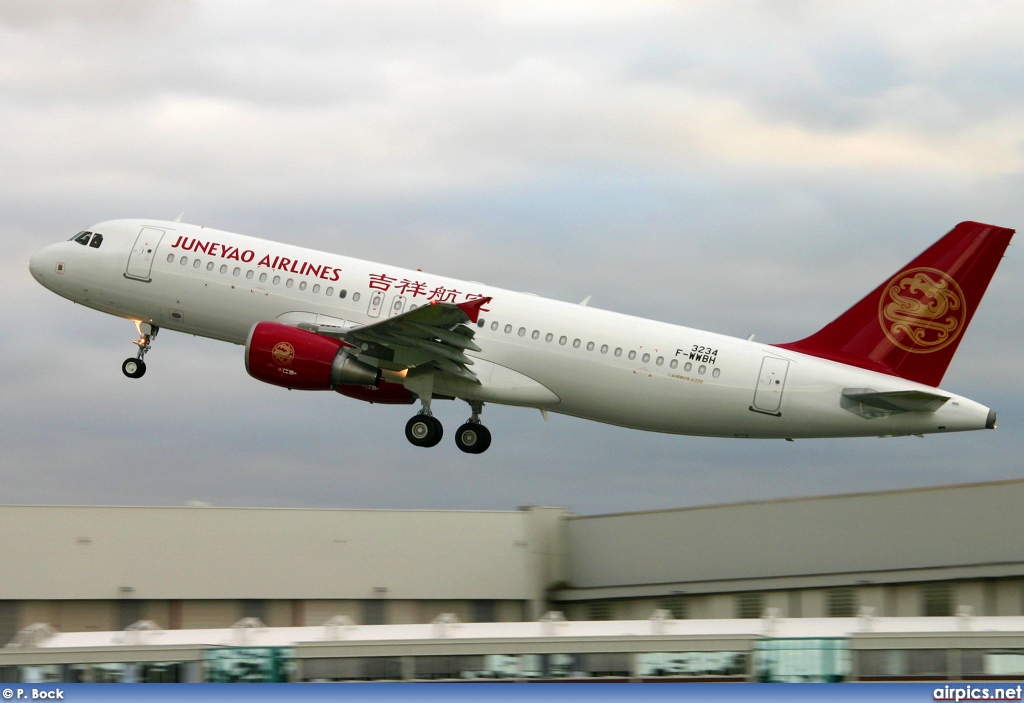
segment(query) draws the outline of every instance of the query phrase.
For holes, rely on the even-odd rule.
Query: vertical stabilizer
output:
[[[839,317],[811,336],[779,347],[863,368],[890,374],[932,386],[939,384],[1010,241],[1015,230],[974,222],[963,222]]]

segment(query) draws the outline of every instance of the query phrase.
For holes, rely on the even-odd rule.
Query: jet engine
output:
[[[366,386],[377,387],[381,382],[381,370],[361,361],[348,353],[344,342],[276,322],[265,321],[256,324],[251,330],[246,343],[245,360],[247,372],[253,377],[264,382],[291,389],[306,390],[333,390],[343,386]]]

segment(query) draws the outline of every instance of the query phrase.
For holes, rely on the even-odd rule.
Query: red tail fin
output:
[[[811,336],[779,347],[863,368],[890,374],[932,386],[939,384],[1015,230],[973,222],[963,222],[842,315]]]

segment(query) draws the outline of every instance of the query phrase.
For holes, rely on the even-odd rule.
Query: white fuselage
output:
[[[867,418],[842,406],[843,389],[869,389],[880,392],[935,389],[906,380],[754,342],[484,285],[181,223],[143,220],[119,220],[99,224],[92,230],[104,234],[102,247],[94,249],[71,241],[55,244],[34,255],[29,268],[40,283],[65,298],[110,314],[183,332],[243,345],[254,323],[271,320],[293,322],[320,316],[350,327],[376,322],[434,299],[459,303],[480,295],[494,298],[481,313],[482,326],[473,326],[481,352],[470,352],[482,384],[435,381],[434,394],[532,407],[627,427],[667,433],[729,437],[782,438],[902,435],[984,429],[989,408],[954,394],[937,412],[910,412]],[[149,228],[150,252],[140,249],[141,229]]]

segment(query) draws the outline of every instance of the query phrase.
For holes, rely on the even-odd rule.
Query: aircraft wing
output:
[[[478,320],[481,307],[490,301],[490,296],[459,304],[449,303],[432,303],[375,323],[338,332],[333,335],[355,348],[356,354],[376,359],[383,367],[398,370],[428,364],[448,373],[473,382],[480,382],[470,368],[474,362],[462,352],[482,350],[473,342],[474,330],[465,323],[474,323]]]

